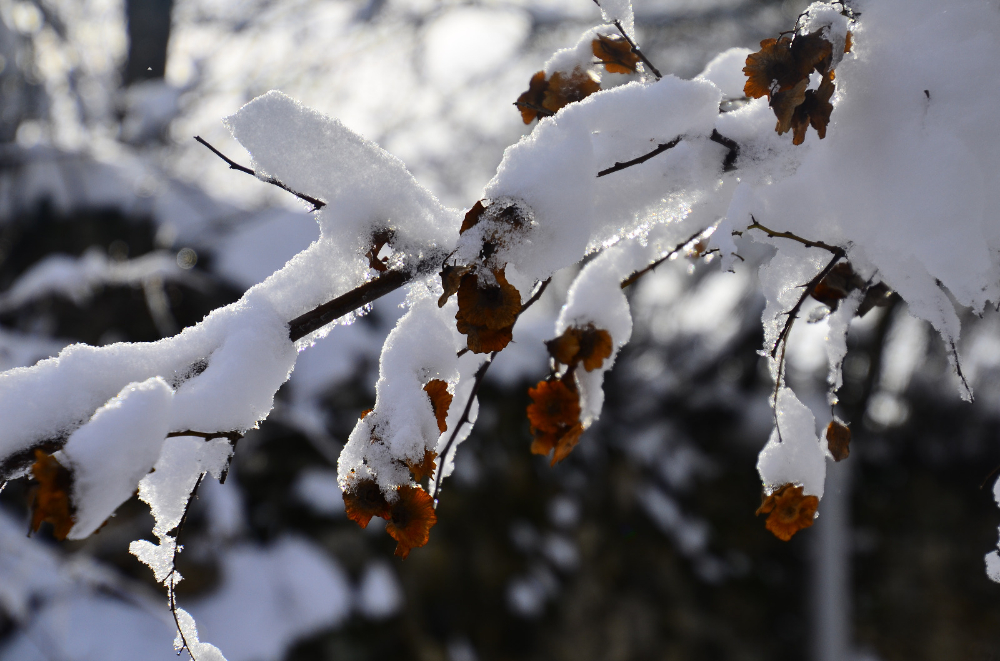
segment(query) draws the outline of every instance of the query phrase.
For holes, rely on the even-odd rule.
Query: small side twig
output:
[[[634,159],[624,162],[617,162],[611,167],[598,172],[597,176],[598,178],[644,163],[659,154],[671,149],[679,144],[683,136],[679,136],[667,143],[660,144],[653,150]]]
[[[528,102],[516,101],[512,104],[519,108],[523,107],[532,110],[540,117],[545,117],[554,116],[556,113],[547,109]]]
[[[706,230],[702,229],[697,232],[673,248],[665,255],[659,258],[647,266],[631,275],[621,283],[621,288],[624,289],[631,285],[644,275],[652,270],[678,253],[685,247],[700,237]]]
[[[775,238],[783,238],[796,241],[807,247],[812,247],[824,249],[833,254],[843,257],[845,253],[844,249],[819,241],[814,241],[803,238],[790,232],[779,232],[768,228],[759,223],[753,215],[751,215],[752,223],[747,229],[757,229],[763,231],[769,236]]]
[[[199,136],[195,136],[194,139],[206,147],[228,164],[230,169],[237,170],[253,176],[266,183],[273,185],[290,193],[308,203],[314,206],[312,211],[317,211],[326,206],[325,202],[319,199],[297,191],[289,187],[274,177],[270,176],[263,177],[258,175],[254,170],[245,166],[238,164]]]
[[[169,575],[169,585],[164,582],[168,591],[168,604],[182,643],[182,647],[178,654],[185,649],[193,661],[197,660],[186,639],[177,614],[177,605],[175,589],[177,572],[174,566],[178,552],[178,540],[188,517],[190,507],[197,494],[198,489],[205,475],[203,472],[199,477],[189,495],[181,518],[178,524],[171,532],[176,531],[174,537],[174,546],[171,559],[171,571]]]
[[[624,29],[619,20],[616,19],[613,23],[623,38],[627,41],[631,48],[633,53],[638,57],[654,76],[658,80],[662,79],[662,75],[660,72],[649,60],[634,41],[632,40]]]
[[[775,342],[770,354],[772,358],[776,357],[779,348],[786,341],[791,328],[802,306],[807,298],[812,294],[816,287],[833,269],[839,261],[846,255],[842,249],[836,248],[833,257],[827,265],[803,287],[803,292],[792,308],[783,314],[787,317],[784,325]]]
[[[438,495],[443,474],[444,466],[449,452],[453,446],[461,429],[468,423],[472,406],[488,369],[499,351],[493,351],[489,357],[478,369],[474,376],[474,382],[462,414],[454,428],[440,455],[441,465],[431,495],[436,507]]]

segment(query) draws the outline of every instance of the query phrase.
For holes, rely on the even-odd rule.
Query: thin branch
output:
[[[499,351],[493,351],[489,357],[478,369],[474,377],[474,382],[461,417],[455,426],[440,456],[441,463],[431,496],[436,505],[437,496],[439,492],[445,464],[449,452],[453,446],[462,427],[468,422],[472,406],[488,369]]]
[[[303,314],[289,322],[289,339],[294,342],[343,316],[364,306],[398,289],[410,281],[415,276],[414,272],[391,270],[346,293]]]
[[[842,249],[837,248],[833,257],[827,265],[803,287],[804,291],[795,304],[790,310],[784,313],[787,316],[786,321],[770,353],[771,357],[775,359],[779,347],[786,341],[793,323],[806,299],[812,294],[816,287],[833,269],[845,253]]]
[[[625,289],[647,273],[653,270],[658,266],[669,259],[698,238],[707,230],[702,229],[697,232],[676,246],[663,256],[642,269],[632,274],[621,283],[621,288]]]
[[[965,390],[969,397],[970,402],[974,401],[974,397],[973,392],[962,370],[956,345],[954,341],[949,340],[950,350],[954,360],[956,372],[960,379]]]
[[[655,77],[658,80],[662,79],[662,75],[658,69],[654,66],[636,44],[628,35],[622,26],[619,20],[616,19],[613,23],[620,33],[629,44],[632,50]]]
[[[837,246],[830,245],[820,241],[814,241],[803,238],[790,232],[779,232],[768,228],[762,225],[751,214],[752,224],[746,229],[758,229],[764,232],[769,236],[775,238],[783,238],[796,241],[807,247],[821,248],[835,255],[839,258],[846,255],[844,249]]]
[[[202,438],[206,440],[211,440],[217,438],[227,438],[231,443],[235,443],[243,437],[242,433],[236,431],[220,432],[204,432],[189,430],[171,432],[166,435],[167,438],[188,436]]]
[[[273,185],[290,193],[308,203],[313,205],[312,211],[317,211],[326,206],[326,203],[316,198],[297,191],[289,187],[274,177],[270,176],[260,176],[252,169],[237,163],[225,155],[198,135],[194,139],[206,147],[222,159],[228,164],[230,169],[237,170],[253,176],[266,183]]]
[[[171,560],[171,571],[168,577],[170,582],[168,586],[164,583],[168,591],[168,604],[183,646],[180,650],[186,650],[193,661],[197,661],[182,630],[177,613],[177,606],[175,589],[177,572],[175,567],[175,563],[178,551],[178,540],[188,516],[190,507],[206,474],[202,472],[188,497],[179,523],[171,532],[176,531],[174,538],[174,545]],[[190,435],[199,435],[195,433]]]
[[[547,288],[551,281],[551,276],[543,281],[535,292],[521,307],[518,316],[532,306],[536,302],[539,300]]]
[[[679,144],[683,136],[679,136],[668,143],[660,144],[653,150],[643,155],[629,161],[623,162],[617,162],[611,167],[598,172],[597,176],[598,178],[644,163],[659,154],[671,149]]]

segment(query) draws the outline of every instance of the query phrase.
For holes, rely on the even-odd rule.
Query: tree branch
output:
[[[671,149],[679,144],[683,136],[679,136],[670,142],[658,145],[654,150],[629,161],[623,162],[617,162],[611,167],[598,172],[597,176],[598,178],[638,165],[647,161],[659,154]]]
[[[399,270],[390,270],[354,289],[295,318],[289,322],[289,339],[294,342],[343,316],[364,306],[398,289],[413,279],[415,273]]]
[[[768,228],[762,225],[751,214],[752,224],[746,229],[758,229],[765,232],[769,236],[775,238],[783,238],[796,241],[808,247],[812,247],[821,248],[839,257],[843,257],[846,253],[842,248],[818,241],[814,241],[803,238],[790,232],[779,232]]]
[[[297,191],[289,187],[277,179],[271,176],[264,177],[260,176],[252,169],[239,164],[234,161],[199,136],[196,135],[194,139],[206,147],[218,156],[228,164],[230,169],[237,170],[251,175],[266,183],[273,185],[286,191],[292,194],[306,202],[313,205],[312,211],[317,211],[326,206],[326,203],[316,198]]]

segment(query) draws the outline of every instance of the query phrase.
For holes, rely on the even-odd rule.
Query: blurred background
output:
[[[480,422],[458,453],[456,474],[446,481],[430,543],[400,562],[378,520],[365,531],[346,520],[335,476],[336,457],[361,411],[372,406],[381,342],[402,311],[400,295],[379,301],[369,314],[305,351],[267,422],[240,441],[226,483],[204,482],[180,538],[178,601],[197,618],[201,639],[218,645],[231,661],[407,659],[457,661],[504,659],[643,660],[979,660],[1000,659],[1000,589],[984,573],[983,557],[996,543],[1000,514],[993,500],[991,472],[1000,465],[1000,314],[967,320],[962,355],[978,401],[960,403],[938,338],[899,303],[870,313],[852,325],[839,414],[854,428],[850,460],[831,466],[817,525],[783,544],[753,514],[761,500],[755,458],[771,430],[770,382],[763,359],[756,267],[770,252],[750,246],[735,274],[685,258],[669,262],[631,288],[635,333],[607,379],[605,414],[566,461],[554,468],[529,452],[526,389],[548,372],[544,348],[573,273],[562,273],[515,330],[515,344],[499,357],[481,394]],[[0,369],[32,364],[73,342],[149,341],[174,334],[266,277],[319,235],[316,223],[297,199],[235,171],[193,140],[199,134],[239,162],[250,161],[220,121],[259,93],[276,88],[340,120],[396,155],[446,204],[469,209],[498,165],[504,148],[529,131],[512,104],[554,50],[572,45],[601,15],[590,0],[0,0]],[[126,552],[129,541],[153,536],[147,506],[133,499],[97,534],[83,542],[54,543],[48,529],[26,538],[31,482],[22,478],[0,492],[0,660],[172,660],[173,620],[151,572]],[[748,47],[791,27],[806,3],[794,0],[635,0],[636,26],[642,48],[662,72],[691,78],[725,48]],[[789,347],[789,382],[825,418],[825,322],[796,324]]]

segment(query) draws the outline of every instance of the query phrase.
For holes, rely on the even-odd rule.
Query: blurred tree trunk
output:
[[[123,85],[127,87],[137,82],[150,79],[162,79],[165,74],[167,51],[171,22],[172,0],[126,0],[126,16],[129,39],[129,50],[123,78]]]

